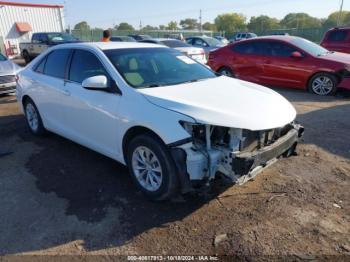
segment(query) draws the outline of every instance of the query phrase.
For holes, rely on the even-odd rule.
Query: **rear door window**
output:
[[[50,76],[64,79],[65,77],[65,73],[68,59],[71,51],[67,49],[59,49],[50,53],[47,57],[44,70],[44,74]]]
[[[35,66],[34,71],[38,73],[43,74],[44,72],[44,71],[46,60],[47,57],[45,57]]]
[[[237,44],[233,46],[232,50],[241,54],[257,54],[258,52],[258,51],[255,44],[252,42],[244,42]]]
[[[75,50],[73,56],[70,68],[69,75],[69,80],[73,81],[74,82],[81,83],[86,79],[90,77],[101,75],[102,75],[106,76],[109,80],[109,75],[100,61],[94,54],[88,51],[82,50]]]
[[[191,38],[187,39],[186,38],[186,42],[191,45],[193,44],[193,39]]]
[[[338,30],[330,32],[329,37],[328,35],[328,39],[329,41],[338,42],[344,41],[346,40],[348,31],[344,30]]]
[[[207,46],[207,44],[201,39],[197,38],[195,39],[194,40],[193,45],[198,46]]]
[[[290,57],[293,52],[298,51],[296,48],[294,48],[291,46],[284,43],[275,41],[268,42],[271,49],[271,55],[277,57]]]

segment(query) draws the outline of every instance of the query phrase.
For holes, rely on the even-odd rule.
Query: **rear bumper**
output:
[[[0,84],[0,94],[14,93],[16,90],[16,82],[12,82],[10,83],[6,83]]]
[[[241,184],[252,178],[261,170],[267,166],[271,164],[278,158],[283,155],[288,156],[294,153],[296,147],[300,139],[303,135],[304,131],[303,127],[299,125],[294,125],[292,129],[285,135],[272,144],[254,152],[238,153],[234,156],[232,163],[232,168],[235,174],[239,178],[237,182]]]
[[[343,78],[341,82],[338,84],[338,88],[340,88],[350,90],[350,78],[346,77],[344,78]]]

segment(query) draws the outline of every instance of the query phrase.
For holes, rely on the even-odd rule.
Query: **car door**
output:
[[[308,64],[308,60],[305,53],[292,45],[282,41],[268,41],[268,45],[270,50],[266,56],[263,62],[263,70],[264,72],[262,78],[263,83],[274,86],[278,86],[297,87],[302,88],[305,82],[305,78],[310,75],[310,71],[313,66]],[[301,53],[305,57],[298,58],[292,57],[292,53],[297,51]]]
[[[64,135],[66,131],[65,126],[64,117],[62,109],[65,103],[67,95],[64,89],[64,80],[68,61],[71,51],[68,49],[59,49],[51,52],[35,65],[34,70],[35,77],[30,80],[33,87],[33,96],[34,101],[38,106],[46,128],[60,134]]]
[[[82,82],[87,78],[99,75],[105,75],[110,83],[113,81],[98,56],[90,51],[81,49],[76,49],[72,55],[68,77],[65,85],[65,89],[69,94],[66,99],[64,110],[65,119],[67,126],[69,137],[73,140],[94,150],[111,157],[116,156],[118,147],[118,125],[119,117],[117,112],[121,96],[115,93],[95,90],[89,90],[82,87]]]
[[[259,83],[263,72],[263,57],[258,52],[257,43],[250,41],[240,42],[235,44],[231,48],[234,54],[227,58],[232,66],[231,67],[233,70],[236,77],[240,79],[252,82]]]

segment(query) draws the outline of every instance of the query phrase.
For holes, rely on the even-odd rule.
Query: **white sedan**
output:
[[[293,153],[304,129],[295,123],[296,112],[292,105],[279,94],[267,88],[255,84],[217,75],[205,66],[173,49],[152,44],[130,43],[79,43],[60,45],[52,48],[35,59],[17,77],[17,98],[24,111],[29,128],[35,135],[40,135],[49,130],[107,156],[128,166],[131,174],[139,188],[149,197],[156,200],[167,199],[179,193],[185,193],[193,190],[193,186],[207,185],[219,172],[239,184],[247,181],[282,155],[287,156]]]

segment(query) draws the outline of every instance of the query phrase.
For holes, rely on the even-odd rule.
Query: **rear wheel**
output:
[[[231,69],[227,67],[224,67],[218,70],[218,72],[219,74],[229,77],[235,78],[235,76]]]
[[[310,92],[322,96],[331,95],[335,94],[337,87],[338,81],[336,76],[328,73],[319,73],[315,75],[310,79],[308,88]]]
[[[139,189],[147,196],[153,200],[165,200],[171,198],[178,191],[179,185],[175,164],[168,150],[162,141],[156,137],[151,135],[141,135],[134,138],[129,144],[127,154],[127,161],[130,173]]]
[[[33,134],[38,136],[43,135],[47,132],[46,131],[43,125],[41,117],[37,108],[32,100],[28,98],[25,102],[24,105],[24,110],[27,124]]]

